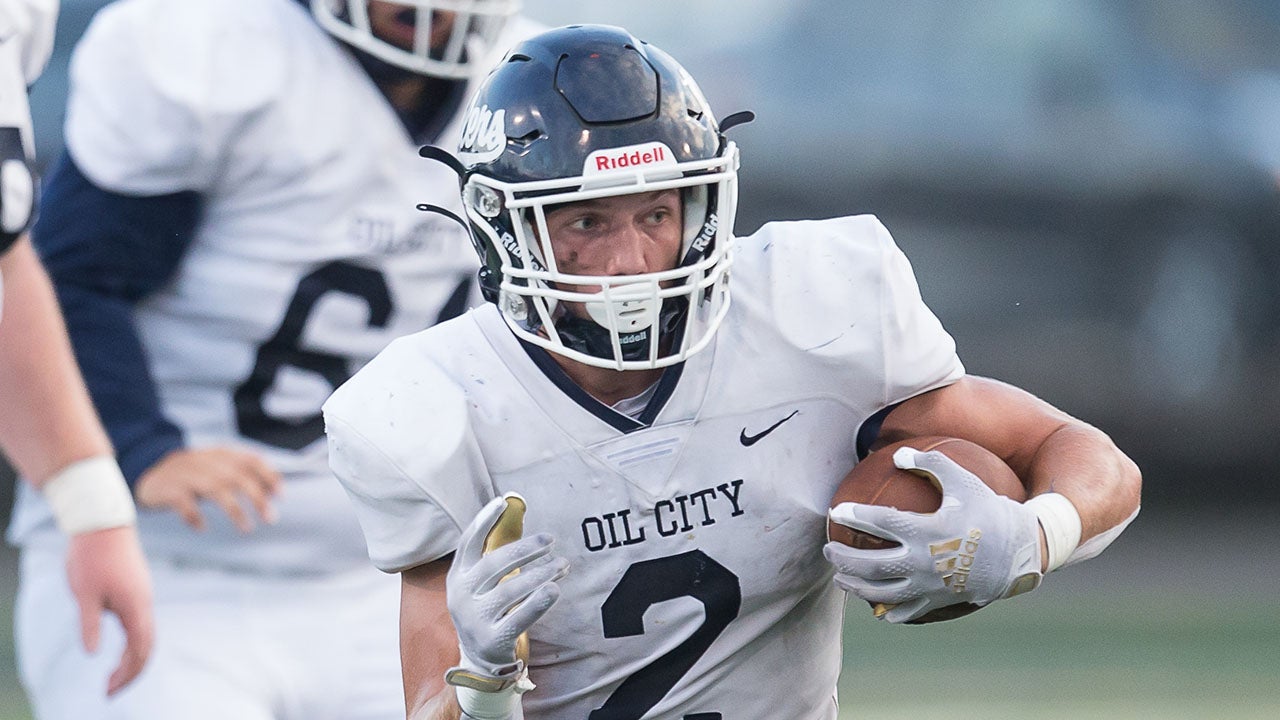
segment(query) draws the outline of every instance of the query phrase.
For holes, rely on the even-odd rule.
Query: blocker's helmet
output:
[[[484,82],[469,107],[459,151],[464,210],[481,263],[481,286],[519,338],[588,365],[624,370],[656,368],[675,364],[707,346],[729,307],[728,271],[732,261],[738,155],[735,144],[726,141],[703,95],[689,74],[671,56],[616,27],[579,25],[547,31],[514,47]],[[545,218],[547,208],[574,201],[679,188],[683,199],[683,243],[678,266],[668,271],[622,276],[567,275],[557,269]],[[589,318],[569,314],[565,302],[583,303]],[[748,112],[727,118],[723,128],[751,119]],[[565,286],[598,287],[598,292],[567,291]]]
[[[476,62],[485,60],[507,20],[518,12],[522,0],[390,0],[388,4],[399,6],[403,25],[413,32],[412,48],[375,34],[370,24],[369,13],[370,0],[308,0],[314,15],[325,30],[346,43],[400,69],[435,77],[461,79],[471,76]],[[449,27],[444,43],[432,43],[433,30],[439,31],[442,27]]]

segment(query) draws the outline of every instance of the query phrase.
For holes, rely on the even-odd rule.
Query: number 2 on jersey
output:
[[[658,603],[682,597],[691,597],[704,604],[704,622],[682,643],[623,681],[603,705],[590,713],[589,720],[638,720],[657,704],[698,660],[741,610],[741,591],[738,577],[699,549],[685,553],[636,563],[629,568],[604,602],[601,610],[605,638],[631,637],[644,634],[643,617],[648,608]],[[685,716],[684,720],[720,720],[720,713],[704,712]]]

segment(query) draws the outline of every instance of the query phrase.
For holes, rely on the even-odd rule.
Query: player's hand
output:
[[[154,636],[151,581],[134,526],[126,526],[76,534],[71,537],[67,558],[67,574],[70,587],[79,608],[82,642],[87,652],[96,653],[99,643],[101,613],[106,611],[118,616],[124,631],[126,644],[118,664],[109,677],[107,694],[112,695],[132,681],[141,671],[152,649]]]
[[[196,530],[205,529],[205,520],[200,509],[200,500],[215,502],[242,533],[252,532],[257,524],[246,509],[246,501],[261,521],[271,524],[278,518],[271,499],[279,492],[282,480],[280,474],[254,453],[231,447],[217,447],[201,449],[179,449],[166,455],[139,478],[135,488],[135,497],[140,508],[165,509],[178,513],[186,523]]]
[[[483,554],[485,539],[506,507],[506,498],[499,497],[487,504],[464,531],[446,578],[447,605],[458,635],[461,654],[461,667],[467,674],[494,681],[495,687],[515,681],[523,669],[523,662],[516,657],[516,639],[543,616],[560,595],[557,582],[568,570],[567,560],[551,553],[554,538],[545,533],[523,538]],[[515,569],[521,572],[507,578]]]
[[[1040,535],[1038,520],[1032,509],[995,493],[982,481],[939,451],[921,452],[905,446],[894,453],[894,464],[901,469],[923,471],[937,479],[943,494],[940,510],[930,514],[903,512],[895,508],[843,502],[830,510],[830,518],[835,522],[897,542],[901,547],[873,550],[853,548],[834,541],[824,547],[824,555],[836,568],[835,582],[845,590],[873,604],[882,603],[891,608],[882,617],[890,622],[910,622],[932,611],[962,602],[983,606],[995,600],[1035,589],[1041,580]]]

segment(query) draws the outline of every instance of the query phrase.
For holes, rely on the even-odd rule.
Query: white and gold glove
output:
[[[525,664],[528,655],[523,634],[543,616],[560,595],[556,581],[567,573],[568,561],[551,554],[553,538],[544,533],[521,539],[524,500],[510,493],[487,504],[464,531],[446,579],[447,605],[459,638],[461,663],[446,673],[446,682],[454,687],[465,717],[481,720],[508,720],[519,712],[519,695],[533,687],[526,677]]]
[[[853,548],[834,541],[824,546],[824,555],[836,568],[835,582],[845,590],[869,602],[886,606],[876,614],[893,623],[910,622],[938,609],[965,602],[979,606],[1037,588],[1041,580],[1040,532],[1037,515],[1031,507],[994,493],[985,483],[939,451],[921,452],[905,446],[893,454],[896,467],[929,474],[935,478],[943,494],[940,510],[930,514],[906,512],[889,507],[844,502],[829,510],[830,520],[899,543],[901,547],[875,550]]]

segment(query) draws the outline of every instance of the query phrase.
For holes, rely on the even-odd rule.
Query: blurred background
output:
[[[927,301],[951,331],[970,371],[1018,384],[1109,432],[1145,471],[1144,513],[1117,545],[1096,561],[1049,578],[1044,591],[957,622],[922,628],[893,628],[873,622],[865,608],[849,606],[842,702],[848,717],[1280,718],[1275,654],[1280,644],[1280,561],[1266,555],[1280,520],[1280,199],[1280,4],[1270,0],[988,0],[962,3],[914,0],[525,0],[529,15],[548,23],[599,22],[622,25],[676,56],[698,80],[719,117],[750,108],[758,120],[731,133],[742,149],[740,235],[770,220],[875,213],[911,258]],[[55,58],[31,93],[40,157],[46,163],[58,154],[68,52],[101,0],[64,0]],[[4,549],[0,563],[0,719],[28,717],[12,676],[8,613],[15,574],[12,549]],[[0,501],[7,507],[10,482],[0,482]]]

